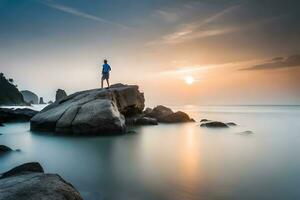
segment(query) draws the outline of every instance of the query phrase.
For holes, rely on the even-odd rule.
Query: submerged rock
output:
[[[239,134],[244,135],[249,135],[254,134],[254,132],[247,130],[249,131],[244,131],[239,133]]]
[[[63,90],[62,89],[58,89],[56,92],[55,102],[56,101],[58,101],[66,97],[67,97],[67,93]]]
[[[56,174],[45,174],[43,169],[39,163],[26,163],[4,173],[0,179],[0,200],[41,200],[39,199],[47,200],[51,200],[55,199],[60,200],[81,200],[83,199],[77,190],[69,183]]]
[[[237,124],[233,122],[232,122],[225,123],[229,126],[237,126]]]
[[[13,151],[12,149],[4,145],[0,145],[0,154],[7,153]]]
[[[211,120],[206,119],[201,119],[200,123],[201,122],[207,122]]]
[[[127,118],[126,121],[126,125],[158,125],[158,123],[157,119],[143,116],[137,116],[139,117],[135,117]]]
[[[225,123],[217,121],[208,121],[210,122],[203,123],[200,125],[201,127],[214,128],[228,128],[229,126]]]
[[[144,95],[138,90],[138,86],[130,85],[117,84],[112,86],[108,89],[96,89],[78,92],[64,98],[49,105],[31,119],[31,130],[36,131],[50,131],[58,133],[77,134],[96,134],[100,135],[104,134],[123,133],[125,132],[125,117],[135,116],[133,115],[141,114],[144,108]]]
[[[31,104],[38,104],[39,99],[37,95],[34,93],[28,90],[24,90],[22,91],[21,92],[21,93],[23,97],[25,102]]]
[[[31,109],[26,108],[24,109],[19,109],[21,108],[16,109],[0,108],[0,121],[3,122],[8,122],[25,121],[29,121],[32,117],[38,113],[39,112]]]
[[[152,109],[153,110],[148,109],[147,114],[145,111],[145,116],[157,119],[158,122],[167,123],[172,123],[189,122],[194,122],[194,120],[190,118],[187,114],[181,111],[176,112],[174,113],[170,108],[160,105]]]

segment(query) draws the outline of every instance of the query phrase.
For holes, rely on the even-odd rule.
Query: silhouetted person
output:
[[[102,75],[101,84],[101,88],[103,88],[103,81],[106,80],[108,87],[110,86],[109,83],[109,73],[111,70],[111,69],[110,65],[107,64],[107,60],[106,59],[103,61],[104,63],[102,67]]]

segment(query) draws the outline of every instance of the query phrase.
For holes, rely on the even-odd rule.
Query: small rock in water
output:
[[[209,122],[203,123],[200,125],[201,127],[214,128],[226,128],[230,127],[226,124],[222,122],[216,121],[211,121],[213,122]]]
[[[225,123],[229,126],[237,126],[237,124],[233,122],[232,122]]]
[[[0,126],[4,126],[3,123],[0,122]]]
[[[0,154],[10,152],[12,151],[12,149],[4,145],[0,145]]]
[[[238,133],[242,135],[246,135],[255,134],[253,132],[248,130],[249,131],[245,131]]]
[[[206,119],[201,119],[200,123],[201,122],[207,122],[211,120]]]

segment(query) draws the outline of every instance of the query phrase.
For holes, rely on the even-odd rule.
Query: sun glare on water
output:
[[[186,84],[191,85],[193,84],[195,80],[194,79],[192,76],[188,76],[184,78],[184,79],[186,83]]]

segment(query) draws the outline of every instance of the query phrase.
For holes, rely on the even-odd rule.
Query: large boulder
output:
[[[52,199],[61,200],[81,200],[83,199],[78,191],[69,183],[56,174],[45,174],[43,169],[39,163],[27,163],[11,170],[3,174],[0,180],[0,200],[41,200],[39,199],[48,200],[54,200]]]
[[[24,100],[22,95],[15,85],[13,83],[13,79],[6,79],[3,73],[0,73],[0,105],[26,105],[26,103]]]
[[[37,95],[34,93],[28,90],[25,90],[21,91],[21,93],[23,97],[25,102],[29,104],[37,104],[39,103],[39,99]]]
[[[0,122],[10,122],[25,121],[29,121],[34,115],[38,113],[39,112],[31,109],[26,108],[22,109],[18,108],[19,109],[0,108]]]
[[[46,107],[31,119],[31,130],[36,131],[49,131],[57,133],[76,134],[96,134],[100,135],[104,134],[121,133],[125,132],[125,117],[129,117],[141,113],[144,108],[144,95],[138,90],[138,86],[130,85],[117,84],[112,86],[108,89],[96,89],[78,92],[68,96]]]
[[[56,92],[55,101],[58,101],[66,97],[67,97],[67,93],[63,90],[62,89],[58,89]]]
[[[193,122],[195,121],[191,118],[185,113],[181,111],[173,112],[170,108],[160,105],[152,109],[148,109],[144,111],[144,114],[145,116],[157,119],[158,122],[167,123],[176,123],[189,122]]]

